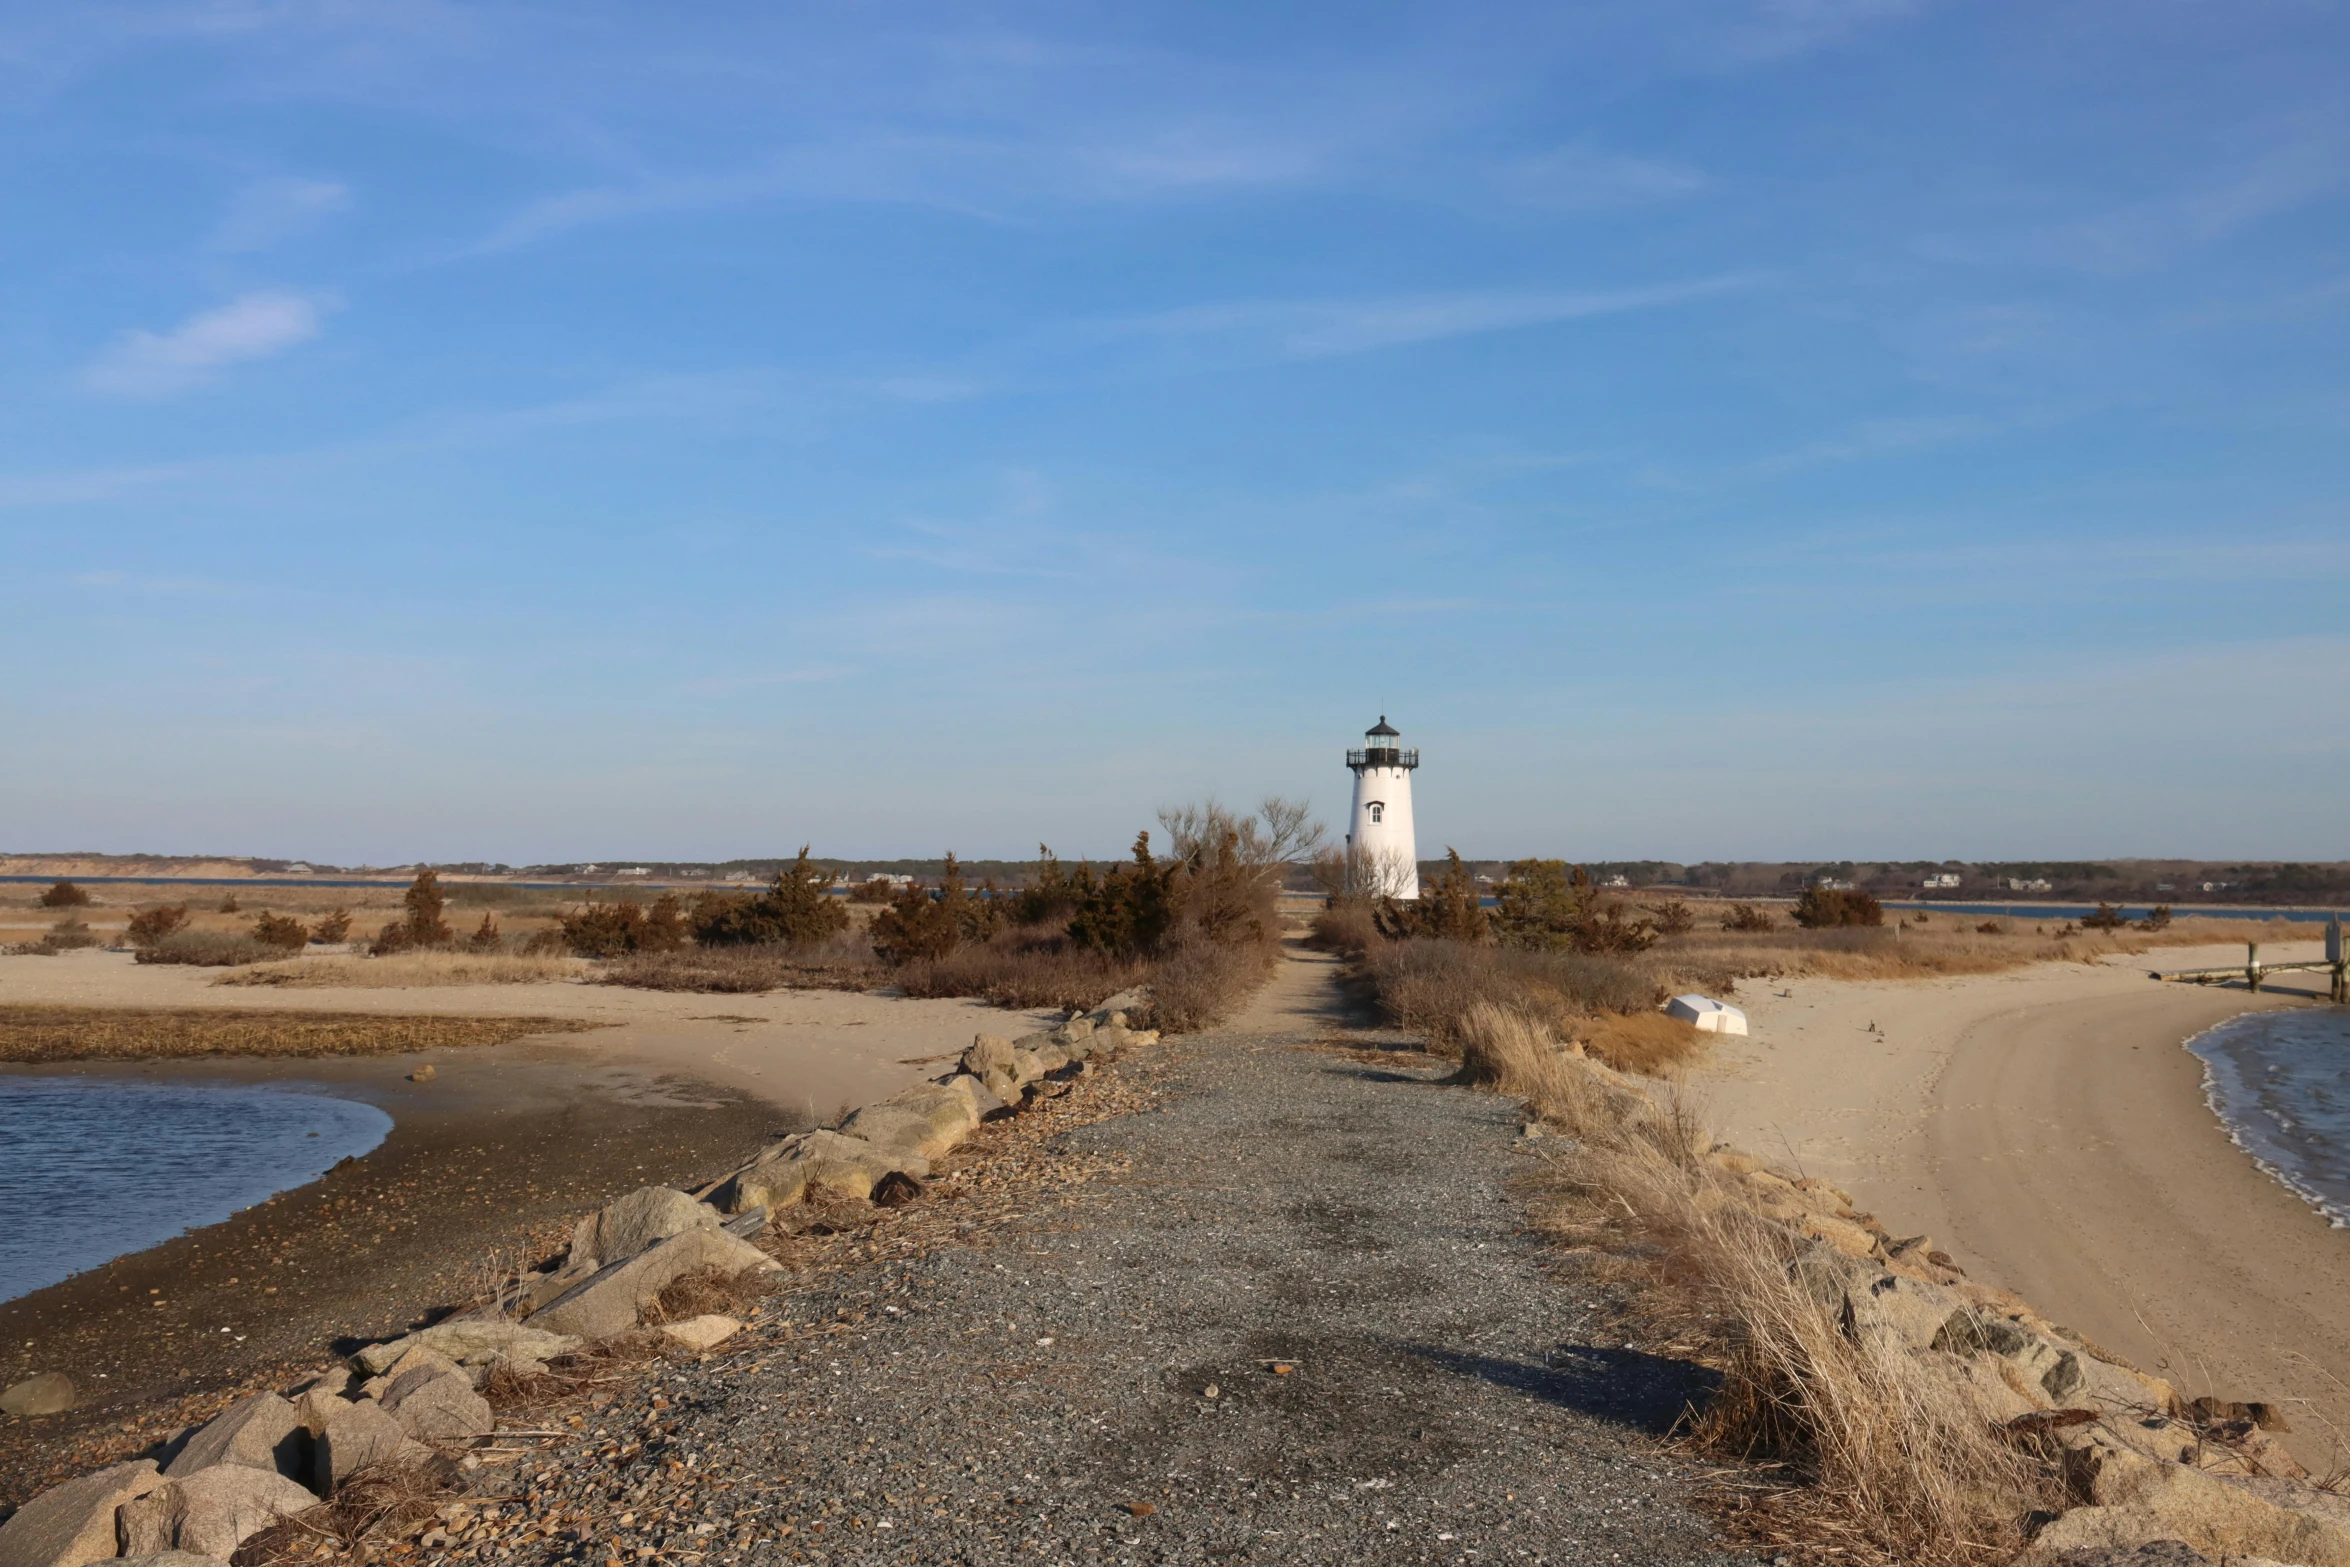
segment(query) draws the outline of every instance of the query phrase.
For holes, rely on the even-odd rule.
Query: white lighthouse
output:
[[[1364,748],[1347,752],[1347,762],[1355,777],[1350,831],[1347,838],[1349,886],[1355,892],[1406,899],[1418,898],[1417,858],[1411,796],[1411,774],[1419,764],[1418,751],[1400,748],[1400,734],[1381,716],[1379,723],[1366,733]]]

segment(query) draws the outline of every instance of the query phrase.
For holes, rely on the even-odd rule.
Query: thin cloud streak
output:
[[[225,305],[194,315],[166,333],[134,329],[124,334],[82,373],[84,388],[102,395],[136,399],[168,398],[206,385],[228,366],[271,357],[320,335],[324,315],[338,304],[333,296],[260,290],[245,294]]]

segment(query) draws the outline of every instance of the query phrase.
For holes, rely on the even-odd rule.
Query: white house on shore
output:
[[[1417,750],[1400,748],[1400,733],[1382,717],[1366,734],[1364,748],[1348,751],[1347,762],[1355,777],[1350,830],[1347,836],[1348,879],[1350,891],[1406,899],[1418,898],[1417,856],[1411,794],[1411,775],[1420,763]]]

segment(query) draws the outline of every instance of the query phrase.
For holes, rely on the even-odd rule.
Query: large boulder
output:
[[[605,1338],[634,1329],[644,1309],[675,1279],[708,1267],[732,1274],[775,1266],[763,1251],[718,1229],[696,1229],[669,1238],[629,1259],[608,1265],[532,1317],[532,1324],[545,1330],[581,1338]]]
[[[2297,1567],[2350,1567],[2350,1529],[2308,1510],[2279,1505],[2244,1485],[2177,1463],[2162,1463],[2125,1450],[2107,1450],[2089,1483],[2092,1505],[2073,1509],[2047,1525],[2035,1539],[2035,1550],[2050,1559],[2061,1559],[2061,1552],[2140,1547],[2162,1541],[2180,1541],[2212,1557],[2234,1560],[2256,1556]]]
[[[959,1065],[962,1072],[983,1078],[992,1072],[1010,1073],[1013,1062],[1013,1042],[1000,1036],[979,1034],[961,1056]]]
[[[432,1452],[416,1440],[374,1400],[340,1401],[340,1407],[325,1411],[324,1427],[315,1439],[313,1481],[319,1491],[328,1493],[362,1470],[374,1467],[422,1463]]]
[[[841,1127],[842,1135],[860,1138],[878,1148],[901,1154],[912,1154],[929,1161],[942,1156],[969,1134],[979,1121],[972,1095],[949,1086],[925,1083],[858,1110]]]
[[[140,1460],[118,1465],[60,1484],[33,1497],[0,1527],[0,1567],[75,1567],[114,1556],[118,1553],[117,1509],[166,1483],[152,1461]]]
[[[162,1472],[170,1479],[182,1479],[219,1465],[229,1464],[294,1476],[306,1472],[309,1440],[293,1404],[275,1394],[263,1391],[240,1401],[196,1431]]]
[[[721,1206],[731,1213],[764,1206],[773,1214],[798,1202],[834,1198],[868,1200],[875,1185],[894,1172],[925,1179],[929,1173],[928,1161],[921,1155],[880,1149],[865,1140],[830,1131],[814,1131],[787,1138],[765,1150],[758,1161],[729,1179],[716,1194]]]
[[[77,1402],[77,1389],[69,1376],[59,1372],[47,1372],[25,1379],[0,1392],[0,1414],[22,1419],[69,1412]]]
[[[275,1472],[225,1462],[169,1483],[119,1508],[118,1527],[122,1554],[143,1557],[175,1549],[224,1560],[246,1539],[280,1520],[319,1505],[319,1499],[304,1487]]]
[[[627,1259],[663,1240],[691,1229],[717,1227],[720,1217],[715,1210],[683,1192],[660,1186],[648,1186],[626,1195],[579,1222],[571,1244],[571,1256],[575,1264],[593,1258],[595,1266]]]
[[[487,1436],[496,1428],[490,1405],[474,1390],[464,1373],[421,1365],[399,1377],[382,1397],[383,1407],[410,1436],[422,1442],[438,1445],[456,1444]]]

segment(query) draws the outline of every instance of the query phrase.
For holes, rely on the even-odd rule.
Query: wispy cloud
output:
[[[84,387],[104,395],[133,398],[167,398],[207,384],[229,365],[271,357],[319,335],[325,313],[338,304],[332,296],[263,291],[245,294],[226,305],[193,316],[163,334],[135,329],[125,333],[82,373]]]
[[[237,254],[263,249],[289,237],[324,215],[347,209],[351,204],[351,194],[344,184],[331,180],[284,178],[257,182],[236,193],[211,240],[212,250]]]
[[[1466,335],[1521,329],[1671,305],[1757,286],[1763,280],[1754,274],[1731,274],[1679,282],[1613,290],[1464,292],[1397,296],[1363,300],[1269,301],[1196,306],[1120,321],[1093,324],[1083,330],[1100,340],[1235,337],[1262,344],[1281,358],[1312,359],[1363,353]]]
[[[1704,190],[1712,182],[1704,172],[1683,163],[1608,152],[1589,145],[1577,144],[1520,161],[1503,172],[1502,186],[1521,200],[1537,205],[1574,210],[1611,208],[1682,197]]]

